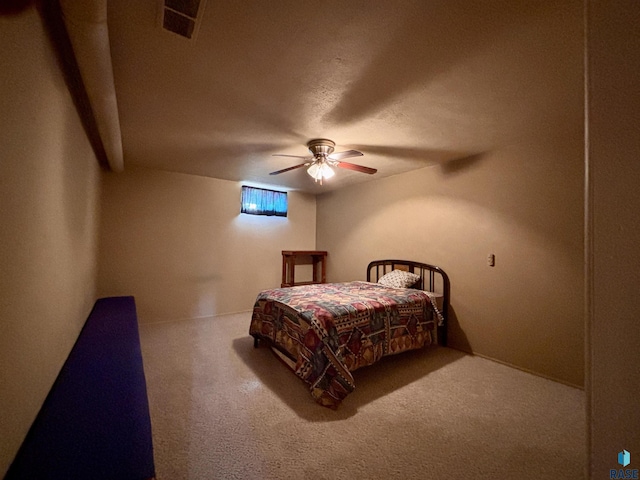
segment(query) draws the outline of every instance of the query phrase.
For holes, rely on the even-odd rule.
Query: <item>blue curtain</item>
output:
[[[287,217],[287,193],[246,186],[242,186],[241,213],[258,215],[277,216]]]

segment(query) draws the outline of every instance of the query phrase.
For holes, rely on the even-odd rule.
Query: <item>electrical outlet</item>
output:
[[[488,266],[493,267],[495,266],[495,255],[493,254],[488,254],[487,258],[487,262]]]

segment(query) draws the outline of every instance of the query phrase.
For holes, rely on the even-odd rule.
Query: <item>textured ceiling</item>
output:
[[[207,0],[196,37],[189,40],[160,28],[160,0],[109,0],[108,5],[109,34],[126,166],[137,165],[237,181],[248,181],[318,193],[435,164],[468,164],[470,159],[521,140],[533,131],[560,128],[567,122],[580,121],[582,100],[582,24],[574,18],[581,12],[581,2],[497,1],[493,0],[383,1],[308,0],[223,2]],[[320,137],[336,141],[336,151],[359,149],[365,156],[346,160],[379,169],[374,176],[342,169],[321,187],[300,169],[270,177],[269,172],[298,164],[298,159],[272,156],[276,153],[307,156],[306,141]]]

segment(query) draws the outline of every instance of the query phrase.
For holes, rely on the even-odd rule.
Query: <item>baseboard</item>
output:
[[[472,355],[507,366],[530,374],[568,386],[574,388],[584,391],[584,386],[579,385],[538,372],[501,360],[483,354],[468,350],[460,348],[447,345],[448,348],[452,348],[457,350]]]
[[[248,314],[252,312],[252,308],[248,310],[244,310],[233,312],[228,312],[211,315],[196,316],[192,317],[170,318],[153,321],[147,321],[141,320],[139,325],[153,325],[169,323],[188,321],[196,320],[200,320],[209,318],[213,318],[241,314]]]

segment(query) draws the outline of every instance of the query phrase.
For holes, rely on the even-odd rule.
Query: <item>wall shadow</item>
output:
[[[450,347],[466,353],[472,354],[473,351],[469,341],[464,331],[460,326],[455,309],[450,304],[448,312],[448,344]]]
[[[475,165],[479,164],[485,157],[485,153],[479,153],[471,155],[455,158],[448,161],[441,162],[440,167],[443,174],[448,175],[453,175],[464,172]]]
[[[62,11],[58,2],[41,1],[35,2],[43,22],[43,26],[56,55],[56,60],[81,121],[84,130],[101,167],[109,170],[107,157],[101,140],[96,122],[72,47],[63,19]],[[16,0],[15,3],[21,3]]]
[[[16,15],[21,13],[33,5],[36,2],[33,0],[2,0],[0,3],[0,16],[7,15]]]

